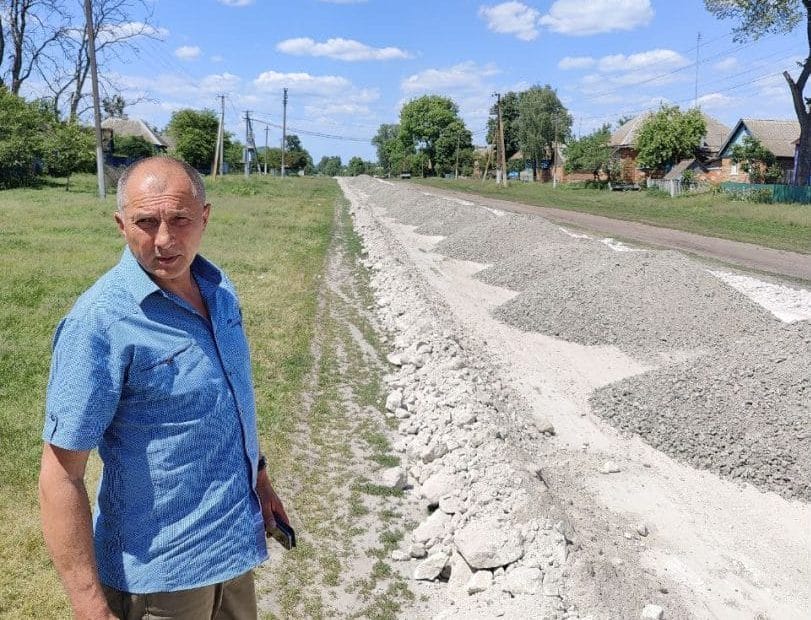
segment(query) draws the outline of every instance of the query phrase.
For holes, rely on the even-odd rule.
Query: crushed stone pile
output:
[[[686,612],[663,585],[632,562],[644,544],[642,535],[627,537],[617,530],[610,557],[577,532],[568,513],[538,473],[541,465],[535,451],[555,434],[552,424],[525,415],[529,405],[500,378],[495,364],[488,358],[481,342],[471,341],[433,290],[425,284],[398,242],[376,217],[389,204],[390,194],[375,198],[373,189],[359,181],[340,180],[344,192],[351,200],[354,225],[363,240],[362,262],[369,270],[378,321],[389,335],[391,372],[386,376],[385,414],[396,426],[394,449],[402,455],[400,465],[380,471],[379,483],[417,498],[423,508],[423,519],[390,556],[399,570],[422,586],[419,591],[446,601],[436,618],[540,617],[555,620],[601,617],[638,617],[646,606],[659,605],[678,618]],[[589,610],[581,610],[569,595],[570,589],[589,602]],[[582,592],[605,592],[590,598]],[[615,563],[624,565],[619,573]]]
[[[507,260],[536,247],[559,247],[571,245],[572,239],[556,226],[538,218],[524,215],[506,214],[482,224],[471,226],[444,239],[435,246],[432,250],[448,257],[482,263],[495,263]]]
[[[578,269],[582,272],[597,272],[604,263],[617,258],[617,252],[601,242],[589,239],[576,240],[569,238],[564,241],[544,241],[515,254],[512,257],[495,264],[475,274],[475,278],[491,285],[518,291],[523,291],[551,278],[556,278],[560,273]]]
[[[776,492],[787,498],[811,502],[811,325],[805,321],[774,328],[758,338],[749,338],[699,359],[658,369],[605,387],[595,392],[591,400],[593,411],[620,429],[638,434],[652,446],[697,468],[709,470],[726,478],[750,483],[759,488]]]
[[[535,331],[584,345],[613,345],[644,358],[661,351],[719,346],[731,340],[758,333],[780,323],[765,310],[709,273],[700,265],[676,252],[617,252],[612,255],[601,255],[564,271],[548,273],[547,277],[495,310],[494,315],[501,320],[526,331]]]

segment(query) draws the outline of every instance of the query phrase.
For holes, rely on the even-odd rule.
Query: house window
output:
[[[733,177],[738,175],[738,164],[736,163],[732,163],[730,167],[730,173]]]

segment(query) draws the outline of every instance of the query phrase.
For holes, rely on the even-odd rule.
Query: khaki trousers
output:
[[[120,620],[257,620],[257,609],[253,570],[220,584],[180,591],[145,594],[130,594],[103,585],[104,592],[111,610]]]

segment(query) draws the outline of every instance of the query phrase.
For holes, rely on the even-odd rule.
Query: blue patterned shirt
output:
[[[140,593],[183,590],[225,581],[257,566],[267,557],[264,527],[256,489],[258,446],[250,357],[242,325],[241,310],[232,284],[219,269],[198,255],[191,269],[210,313],[210,323],[181,298],[157,287],[127,248],[120,262],[82,295],[55,331],[43,440],[64,449],[80,451],[97,448],[104,464],[93,520],[96,559],[102,583],[125,592]]]

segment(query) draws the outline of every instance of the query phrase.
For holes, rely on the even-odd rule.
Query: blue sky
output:
[[[111,66],[115,80],[128,100],[144,99],[127,112],[163,128],[174,110],[184,106],[217,108],[219,93],[226,94],[226,125],[240,139],[244,136],[243,110],[252,110],[257,119],[281,124],[283,86],[289,89],[288,124],[317,161],[322,155],[340,155],[345,163],[352,154],[375,160],[374,148],[368,143],[380,124],[396,122],[403,102],[428,92],[453,98],[477,144],[483,144],[486,119],[495,91],[522,90],[534,84],[551,84],[574,117],[573,131],[580,135],[624,115],[658,107],[660,101],[691,107],[695,97],[697,33],[701,33],[698,70],[698,96],[702,109],[731,127],[739,117],[795,118],[787,87],[780,73],[786,69],[797,75],[796,62],[808,53],[803,27],[789,35],[771,36],[754,43],[736,44],[731,39],[732,22],[719,21],[707,13],[701,0],[533,0],[494,2],[456,0],[395,2],[391,0],[301,0],[281,2],[266,0],[153,0],[157,39],[138,41],[139,53]],[[281,130],[271,125],[269,135],[271,146],[280,143]],[[258,146],[264,143],[264,124],[255,125]],[[303,132],[341,137],[336,139],[308,135]]]

